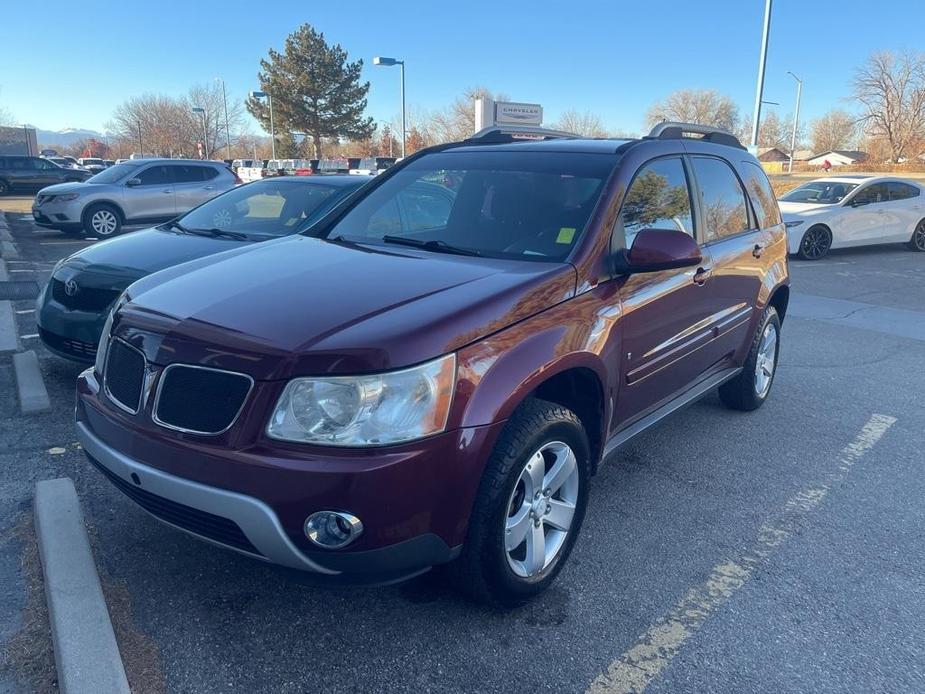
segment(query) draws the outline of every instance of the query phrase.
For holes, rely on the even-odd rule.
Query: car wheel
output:
[[[122,226],[122,221],[120,212],[114,206],[106,204],[96,204],[91,206],[84,212],[84,229],[87,234],[99,237],[108,237],[118,233]]]
[[[805,232],[800,244],[798,256],[806,260],[817,260],[825,256],[831,247],[832,237],[831,233],[825,226],[817,225],[810,228]]]
[[[913,251],[925,252],[925,219],[921,219],[917,225],[909,242],[909,246]]]
[[[0,195],[5,195],[9,193],[9,186],[6,181],[0,180]]]
[[[764,311],[742,371],[735,378],[720,386],[719,395],[723,403],[729,408],[745,411],[755,410],[763,404],[768,397],[775,376],[779,358],[781,325],[777,311],[773,306],[768,306]]]
[[[470,520],[467,538],[461,555],[449,568],[451,577],[461,591],[478,601],[507,607],[522,604],[549,587],[565,563],[580,530],[587,503],[590,462],[588,439],[580,420],[571,410],[551,402],[531,399],[521,405],[505,426],[486,465]]]

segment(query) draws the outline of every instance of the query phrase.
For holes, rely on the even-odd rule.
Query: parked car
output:
[[[72,233],[85,233],[98,237],[108,237],[118,233],[125,224],[162,223],[233,187],[237,181],[235,175],[221,163],[195,160],[149,159],[136,159],[110,167],[83,182],[50,186],[39,191],[32,208],[34,220],[38,225]]]
[[[105,168],[108,168],[112,166],[117,162],[113,160],[104,159],[103,161],[102,159]]]
[[[18,155],[0,155],[0,195],[17,192],[24,193],[33,193],[49,185],[67,182],[71,185],[87,180],[91,175],[88,171],[63,167],[43,158]]]
[[[42,158],[55,164],[63,168],[78,169],[83,169],[78,164],[74,164],[69,160],[67,158],[55,155],[49,156],[44,156],[43,154]]]
[[[886,176],[842,176],[824,178],[808,182],[780,197],[780,207],[788,232],[789,252],[807,260],[816,260],[823,257],[832,249],[887,243],[906,243],[913,251],[925,251],[925,190],[919,182]]]
[[[79,158],[78,161],[79,165],[94,174],[98,173],[106,168],[107,168],[104,162],[101,158],[96,158],[88,157],[86,158]]]
[[[234,188],[165,224],[89,246],[59,262],[37,302],[37,318],[40,338],[51,351],[66,359],[93,362],[104,323],[114,302],[131,283],[156,271],[227,250],[303,231],[363,183],[354,177],[332,176],[322,180],[280,177]]]
[[[789,290],[786,236],[773,193],[761,166],[730,134],[706,127],[666,123],[639,140],[589,140],[526,127],[490,128],[465,142],[424,149],[377,176],[307,232],[166,269],[132,284],[117,302],[104,329],[95,365],[78,379],[76,415],[79,441],[91,462],[123,492],[158,518],[195,535],[272,563],[352,580],[397,580],[446,562],[456,583],[475,598],[515,605],[548,588],[568,558],[583,521],[592,477],[607,454],[672,412],[715,389],[732,409],[759,408],[771,391]],[[438,183],[448,170],[460,181],[455,192]]]
[[[396,162],[396,157],[368,157],[360,160],[356,168],[351,168],[349,171],[350,174],[359,175],[377,175],[391,166]]]

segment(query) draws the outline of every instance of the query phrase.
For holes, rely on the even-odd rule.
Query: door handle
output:
[[[693,278],[694,283],[698,285],[698,286],[702,286],[711,274],[710,268],[701,266],[695,271]]]
[[[167,194],[172,194],[174,191],[171,189],[166,189],[162,191],[162,193]]]
[[[764,246],[756,243],[753,248],[752,253],[753,257],[760,258],[763,254],[764,250]]]

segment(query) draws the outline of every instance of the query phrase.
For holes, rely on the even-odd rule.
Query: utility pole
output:
[[[759,128],[764,84],[767,53],[772,7],[772,0],[766,0],[762,39],[758,74],[756,91],[751,145],[753,150],[753,155],[757,152]]]
[[[793,73],[789,71],[787,72],[797,81],[797,93],[795,111],[792,133],[790,153],[788,168],[788,173],[792,173],[794,158],[797,132],[799,120],[802,86],[802,81]]]

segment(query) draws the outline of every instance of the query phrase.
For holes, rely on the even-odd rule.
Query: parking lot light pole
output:
[[[377,56],[373,59],[374,65],[381,66],[389,66],[400,65],[400,83],[401,105],[401,155],[403,159],[406,155],[406,121],[405,98],[405,61],[393,58]]]
[[[753,154],[757,152],[758,140],[758,131],[760,120],[767,54],[768,43],[772,8],[772,0],[766,0],[762,39],[756,90],[755,103],[753,121],[752,140],[751,145],[754,150]]]
[[[802,84],[802,80],[789,70],[787,74],[792,76],[797,82],[797,93],[795,111],[792,132],[790,154],[788,168],[788,173],[792,173],[794,159],[796,140],[799,118],[801,100]]]
[[[222,87],[226,136],[226,157],[231,160],[230,135],[228,113],[227,98],[225,84],[224,80],[219,77],[215,77],[216,81],[220,82]]]
[[[273,113],[272,98],[269,93],[261,91],[251,91],[249,94],[250,97],[255,99],[266,98],[268,102],[270,120],[271,142],[271,155],[272,159],[276,159],[274,118]]]
[[[202,122],[203,136],[203,152],[200,158],[207,159],[208,157],[208,148],[207,133],[205,113],[205,109],[201,107],[193,107],[192,112],[200,114]]]

